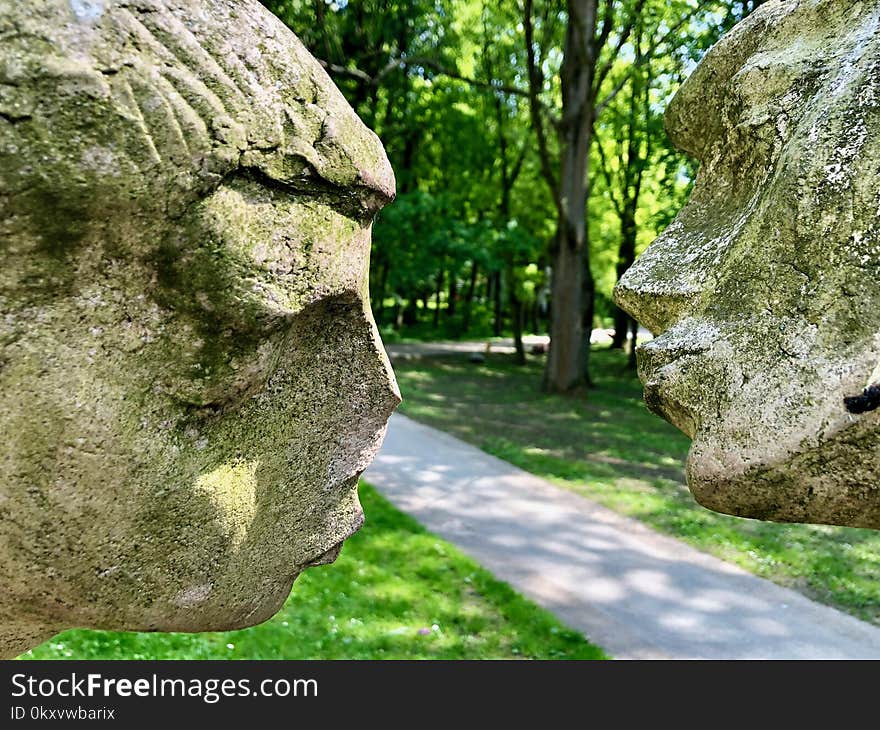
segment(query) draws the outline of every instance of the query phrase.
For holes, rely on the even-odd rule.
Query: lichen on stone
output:
[[[357,498],[357,478],[375,452],[399,395],[370,312],[366,284],[372,216],[394,195],[394,178],[382,147],[294,35],[255,0],[0,0],[0,291],[0,430],[5,444],[0,469],[0,655],[12,656],[64,627],[190,631],[244,627],[266,619],[282,604],[301,569],[328,559],[363,520]]]
[[[639,365],[649,407],[693,437],[687,468],[689,486],[699,502],[718,511],[769,520],[814,522],[880,528],[880,455],[876,433],[878,413],[851,414],[844,402],[876,381],[880,360],[880,14],[877,2],[842,3],[835,0],[770,0],[719,41],[680,89],[666,111],[666,127],[674,143],[699,160],[700,170],[692,196],[673,224],[649,247],[616,287],[615,300],[658,336],[639,350]]]

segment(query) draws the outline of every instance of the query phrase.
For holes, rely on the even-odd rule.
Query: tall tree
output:
[[[675,181],[687,167],[686,159],[671,146],[663,126],[664,104],[658,102],[669,97],[682,80],[688,63],[698,60],[709,46],[716,42],[724,30],[761,3],[706,1],[696,6],[686,0],[668,0],[664,3],[650,2],[638,19],[631,38],[632,59],[617,65],[608,80],[615,89],[624,80],[623,91],[616,97],[604,115],[604,121],[597,130],[595,147],[606,186],[605,198],[609,200],[619,221],[619,243],[616,259],[616,281],[634,263],[640,230],[637,217],[642,207],[641,195],[646,174],[650,175],[655,199],[658,189],[666,188],[662,199],[668,207],[667,211],[656,210],[648,217],[642,210],[641,232],[651,237],[667,226],[671,215],[681,204],[680,194],[690,189]],[[629,332],[634,340],[629,363],[634,368],[635,322],[622,310],[613,305],[613,348],[624,347]],[[711,21],[713,17],[726,19],[721,23]]]
[[[512,202],[512,191],[522,170],[528,146],[524,138],[517,140],[511,127],[517,122],[518,98],[507,90],[511,86],[500,82],[501,74],[499,67],[516,51],[498,40],[496,32],[488,20],[492,14],[484,7],[483,18],[483,45],[481,57],[481,64],[484,75],[495,86],[490,93],[491,114],[494,118],[495,148],[497,159],[498,202],[496,222],[499,231],[507,232],[514,221]],[[515,353],[515,363],[522,365],[526,363],[525,350],[523,343],[524,311],[517,282],[516,267],[522,263],[516,259],[521,252],[520,236],[510,236],[502,234],[499,238],[504,265],[503,278],[500,271],[496,272],[494,284],[495,306],[495,334],[500,335],[500,315],[502,290],[506,288]]]
[[[634,262],[636,254],[637,225],[636,218],[644,175],[651,153],[651,148],[656,127],[650,107],[651,71],[646,62],[643,46],[644,25],[640,20],[634,33],[635,58],[628,82],[629,92],[625,111],[617,128],[621,134],[613,141],[621,148],[615,171],[607,158],[601,138],[596,146],[600,156],[602,172],[607,182],[609,195],[620,222],[620,240],[617,257],[616,276],[618,280]],[[630,330],[631,317],[619,307],[614,307],[614,315],[612,348],[622,348]]]
[[[532,123],[537,139],[543,177],[550,190],[556,207],[557,223],[552,247],[551,344],[543,381],[544,389],[553,392],[565,392],[589,383],[589,352],[594,306],[595,282],[589,262],[589,244],[586,210],[590,187],[590,151],[596,118],[608,100],[599,101],[599,93],[619,54],[628,40],[646,0],[600,0],[581,0],[567,0],[562,61],[559,76],[561,111],[559,118],[550,122],[557,132],[558,163],[552,161],[547,132],[546,109],[543,101],[545,78],[543,67],[548,47],[536,41],[533,0],[524,0],[523,9]],[[545,31],[552,22],[549,2],[541,23]]]

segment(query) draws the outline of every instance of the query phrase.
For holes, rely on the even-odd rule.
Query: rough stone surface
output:
[[[0,353],[0,585],[0,656],[11,656],[69,627],[193,632],[244,627],[267,619],[283,604],[297,575],[307,566],[330,560],[363,519],[356,491],[357,477],[374,455],[399,394],[368,307],[367,284],[371,222],[375,212],[394,195],[394,178],[382,147],[294,35],[255,0],[0,0]]]
[[[669,105],[665,123],[674,142],[702,163],[692,198],[672,225],[654,242],[616,288],[616,301],[658,336],[639,350],[639,365],[648,406],[694,438],[687,466],[689,486],[699,502],[717,511],[769,520],[825,523],[880,528],[880,412],[850,415],[843,402],[878,380],[880,357],[880,2],[841,2],[837,0],[772,0],[738,26],[711,51]]]

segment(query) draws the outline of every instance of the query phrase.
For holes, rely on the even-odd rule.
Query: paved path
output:
[[[490,346],[490,353],[512,354],[515,350],[512,338],[494,340],[490,339],[475,341],[427,342],[391,344],[386,344],[386,350],[392,362],[396,361],[428,357],[477,353],[485,354],[488,342]],[[613,329],[594,329],[591,334],[591,344],[610,343],[612,339]],[[535,344],[548,345],[550,337],[541,335],[529,335],[522,338],[527,353]],[[650,332],[640,327],[638,342],[643,342],[651,338]]]
[[[485,353],[488,343],[490,348],[490,353],[512,354],[515,350],[512,339],[493,340],[487,339],[480,341],[422,342],[389,344],[384,346],[392,362],[396,361],[428,357],[478,353]],[[549,341],[549,336],[525,336],[523,340],[527,353],[532,346],[538,344],[546,345]]]
[[[774,659],[880,658],[880,629],[770,583],[510,465],[444,433],[395,414],[382,450],[364,476],[398,507],[416,518],[429,529],[455,544],[496,575],[576,629],[617,658],[770,658]]]

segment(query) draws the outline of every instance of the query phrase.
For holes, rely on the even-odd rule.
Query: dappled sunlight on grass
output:
[[[532,447],[527,447],[524,451],[525,454],[535,456],[548,456],[559,457],[563,454],[558,450],[553,450],[544,448]]]
[[[435,379],[433,375],[427,372],[423,371],[419,371],[414,369],[408,375],[408,377],[411,382],[433,382]]]
[[[438,427],[520,467],[646,523],[749,570],[876,623],[880,623],[880,532],[853,528],[761,522],[722,515],[704,509],[693,500],[684,482],[684,465],[690,441],[670,425],[646,411],[638,378],[626,369],[624,353],[597,349],[592,355],[593,375],[598,388],[573,396],[548,395],[539,391],[543,359],[531,357],[525,367],[514,366],[510,357],[494,355],[479,368],[459,357],[400,364],[396,370],[404,397],[403,412],[430,425]],[[436,394],[447,398],[441,407],[435,401]]]
[[[368,521],[363,529],[347,541],[335,565],[311,569],[299,578],[283,610],[263,625],[240,631],[193,634],[151,634],[72,630],[29,652],[24,658],[55,659],[365,659],[388,658],[412,659],[545,658],[583,659],[602,658],[601,651],[485,571],[451,545],[424,530],[415,521],[394,509],[369,486],[361,485],[361,498]]]

